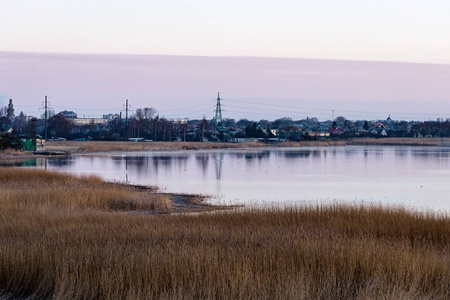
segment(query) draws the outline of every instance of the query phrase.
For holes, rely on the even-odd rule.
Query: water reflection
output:
[[[54,167],[63,168],[72,166],[75,164],[76,158],[72,157],[62,157],[58,158],[46,158],[47,166],[50,167]]]
[[[199,154],[196,154],[195,157],[196,161],[198,165],[201,169],[202,171],[203,177],[207,176],[208,165],[209,161],[209,154],[203,153]]]
[[[217,154],[218,153],[214,153],[212,156],[213,161],[214,159],[215,167],[215,172],[216,176],[215,177],[217,181],[221,181],[220,180],[222,176],[222,171],[223,155],[224,157],[223,153]]]
[[[38,164],[38,159],[34,158],[32,159],[21,160],[5,161],[0,161],[0,166],[3,167],[33,167],[40,166],[42,165]]]
[[[212,195],[213,199],[222,199],[230,204],[253,203],[260,200],[269,201],[287,201],[344,200],[385,201],[391,203],[408,203],[412,205],[431,205],[437,207],[449,207],[447,196],[450,191],[448,184],[450,177],[450,148],[375,147],[357,146],[348,147],[310,148],[292,148],[221,150],[170,152],[129,152],[103,157],[89,157],[81,156],[48,160],[48,167],[76,173],[95,172],[109,180],[128,181],[133,184],[158,185],[170,192],[185,193],[199,193]]]
[[[310,156],[312,152],[311,150],[300,150],[296,151],[287,151],[281,152],[279,153],[285,157],[285,158],[290,159],[306,158],[310,157]],[[320,157],[320,153],[319,151],[319,155]]]

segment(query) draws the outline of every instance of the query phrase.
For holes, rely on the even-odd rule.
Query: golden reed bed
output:
[[[352,205],[304,206],[294,208],[242,209],[196,214],[148,214],[148,211],[170,210],[170,201],[163,196],[121,185],[106,184],[96,177],[82,178],[37,170],[2,168],[0,172],[0,298],[55,299],[404,299],[448,299],[450,295],[450,220],[448,215],[430,212],[421,213],[393,207]]]
[[[73,153],[87,153],[117,151],[159,151],[182,150],[218,149],[241,148],[254,148],[267,147],[267,144],[260,142],[232,143],[222,143],[184,142],[124,142],[96,141],[52,141],[46,143],[46,150],[53,150],[65,151]],[[443,144],[450,145],[450,138],[382,138],[378,139],[372,138],[354,138],[352,139],[334,139],[322,141],[285,142],[269,146],[286,147],[325,146],[367,145],[394,145],[417,146],[437,146]]]

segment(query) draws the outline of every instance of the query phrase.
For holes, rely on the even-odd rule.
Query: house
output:
[[[329,135],[340,135],[344,134],[344,130],[341,128],[336,127],[332,127],[328,129],[327,132],[331,134]]]
[[[76,125],[80,126],[83,125],[89,125],[93,124],[98,125],[107,125],[109,120],[104,118],[79,118],[81,119],[75,118],[77,119],[72,119],[73,124]]]
[[[75,112],[71,111],[64,110],[64,111],[59,112],[58,114],[63,116],[67,119],[77,119],[77,114]]]

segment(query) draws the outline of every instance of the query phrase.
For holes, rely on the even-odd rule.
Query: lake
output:
[[[450,147],[362,146],[337,147],[279,148],[156,152],[121,152],[101,153],[94,155],[74,155],[66,157],[37,159],[29,164],[42,168],[78,174],[97,174],[107,180],[124,182],[143,185],[155,185],[167,192],[204,194],[211,195],[209,202],[217,204],[255,204],[290,203],[344,201],[378,202],[450,211]]]

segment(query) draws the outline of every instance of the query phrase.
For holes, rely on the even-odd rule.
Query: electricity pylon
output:
[[[221,130],[223,129],[222,126],[223,122],[222,117],[222,113],[220,100],[220,93],[218,93],[218,95],[216,105],[215,116],[213,122],[213,133],[216,134]]]

